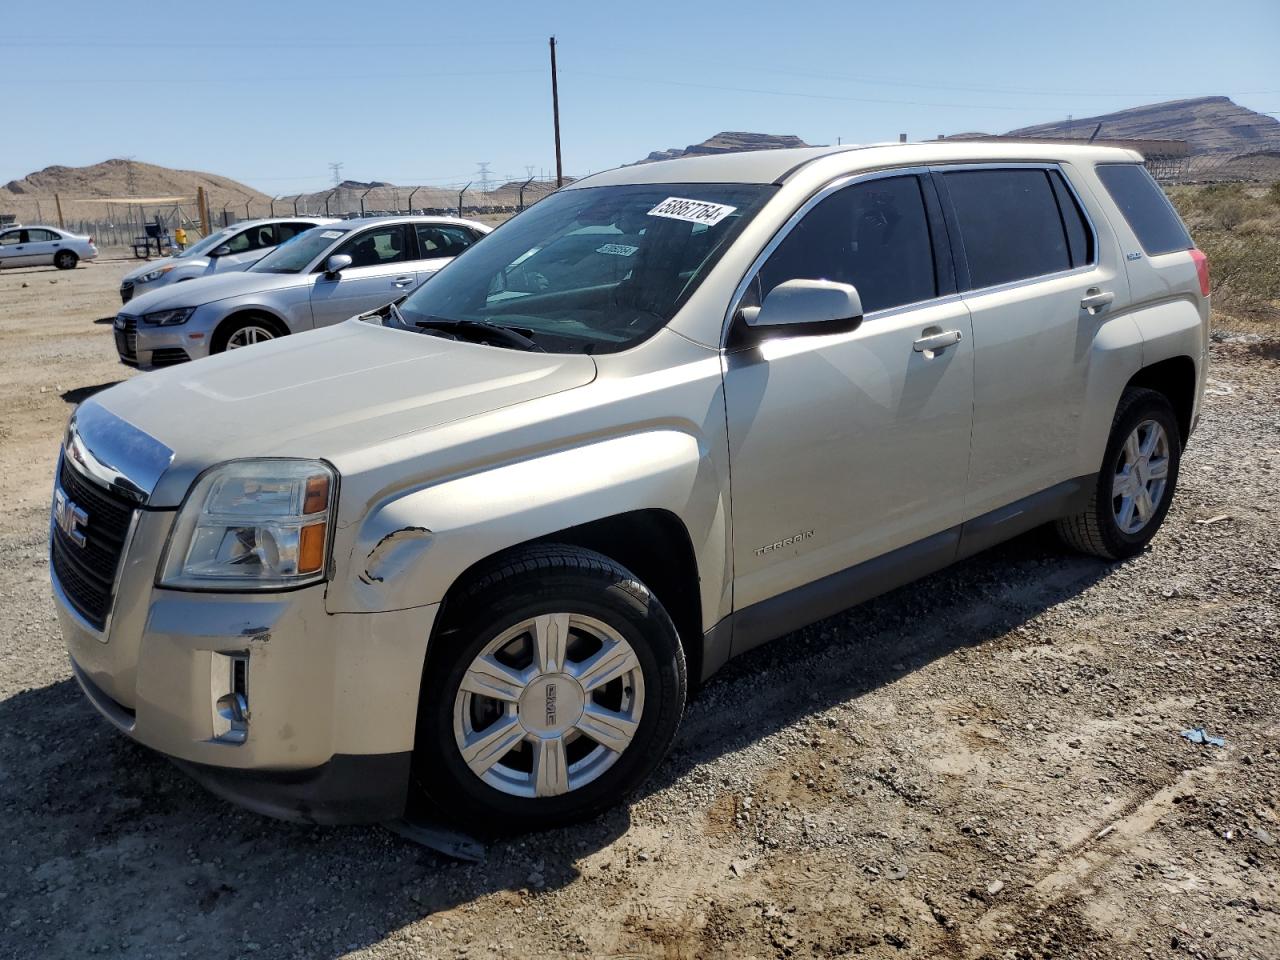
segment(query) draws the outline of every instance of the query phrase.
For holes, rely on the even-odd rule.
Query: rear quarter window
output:
[[[1141,164],[1107,164],[1096,167],[1097,174],[1148,256],[1153,256],[1190,249],[1193,243],[1168,198]]]

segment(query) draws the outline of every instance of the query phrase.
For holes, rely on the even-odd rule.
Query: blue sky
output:
[[[482,160],[497,177],[554,169],[546,37],[558,36],[565,173],[580,174],[639,159],[652,150],[685,145],[724,130],[795,134],[812,143],[863,142],[977,130],[1000,132],[1022,125],[1176,98],[1222,93],[1255,110],[1280,113],[1280,2],[1276,0],[1007,2],[772,2],[701,0],[626,2],[459,3],[293,2],[138,3],[61,0],[57,3],[5,2],[0,35],[0,183],[54,163],[79,166],[118,156],[231,176],[272,195],[319,189],[330,180],[329,162],[342,161],[344,177],[405,183],[459,183],[473,178]]]

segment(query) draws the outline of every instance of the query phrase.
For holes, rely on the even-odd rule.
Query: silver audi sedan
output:
[[[492,229],[481,223],[449,217],[404,216],[355,219],[314,227],[279,245],[245,271],[205,277],[171,285],[136,297],[114,319],[116,349],[123,363],[143,369],[166,366],[339,322],[402,298]]]
[[[122,303],[126,304],[135,297],[170,284],[187,281],[211,275],[245,270],[278,245],[315,226],[336,222],[333,218],[300,216],[296,217],[243,221],[215,231],[184,250],[169,256],[148,261],[128,273],[121,279],[120,294]]]

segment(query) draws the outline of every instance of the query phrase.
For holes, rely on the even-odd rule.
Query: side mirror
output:
[[[752,340],[762,340],[772,335],[787,336],[810,334],[823,335],[852,331],[861,323],[863,312],[860,297],[855,287],[849,284],[821,280],[795,279],[784,282],[771,290],[760,307],[743,308],[739,313]]]
[[[325,265],[325,274],[329,277],[335,277],[341,273],[341,271],[351,266],[353,261],[351,256],[343,254],[329,256]]]
[[[210,251],[209,256],[214,258],[229,255],[231,252],[230,246],[223,244]]]

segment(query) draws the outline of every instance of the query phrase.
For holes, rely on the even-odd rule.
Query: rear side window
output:
[[[792,229],[760,271],[755,297],[761,301],[776,286],[791,279],[819,279],[854,284],[866,313],[930,299],[938,295],[932,244],[920,182],[914,175],[871,180],[846,187],[821,201]]]
[[[943,177],[951,199],[969,268],[971,288],[981,288],[1071,269],[1072,257],[1058,201],[1047,172],[1042,169],[1023,168],[1000,170],[967,170],[944,173]]]
[[[1061,172],[1053,169],[1048,175],[1058,203],[1059,209],[1066,231],[1072,267],[1078,267],[1094,263],[1094,239],[1092,231],[1075,197],[1069,189]]]
[[[1145,253],[1150,256],[1190,249],[1193,245],[1189,235],[1166,196],[1144,167],[1138,164],[1106,164],[1096,168],[1099,177],[1136,236]]]

